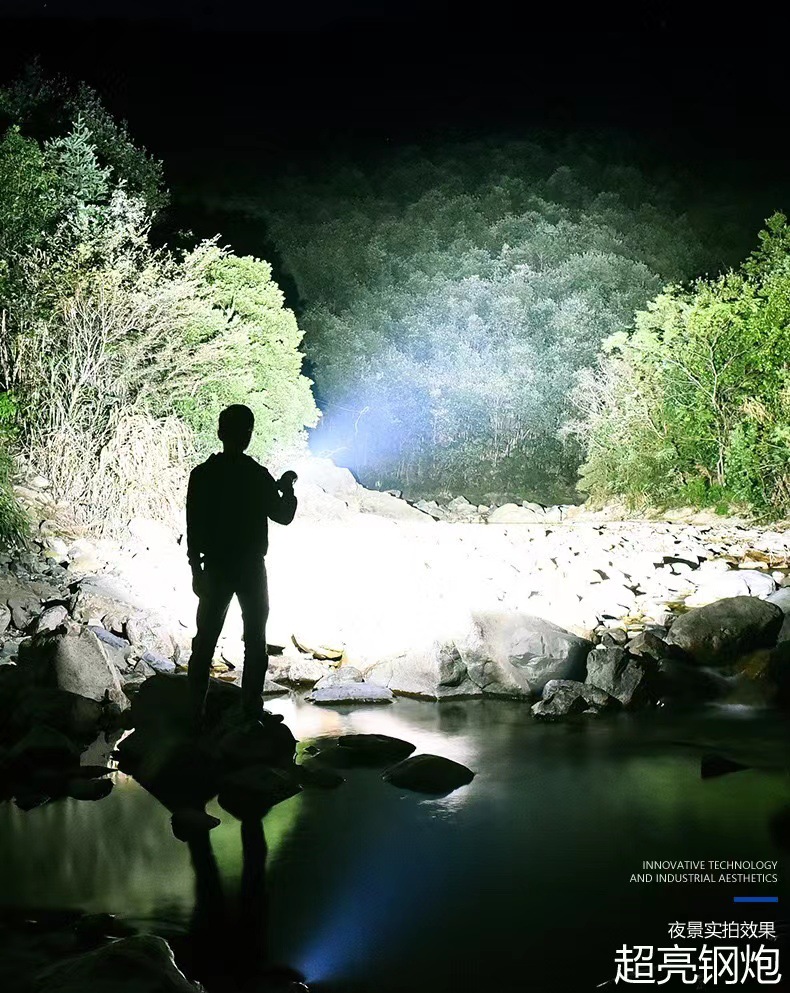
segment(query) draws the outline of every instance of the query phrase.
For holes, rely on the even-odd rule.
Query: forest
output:
[[[625,499],[632,506],[747,506],[764,515],[781,516],[790,501],[787,319],[790,296],[790,233],[783,213],[771,216],[745,261],[726,266],[728,233],[696,217],[677,190],[587,143],[494,140],[401,148],[372,162],[333,161],[321,170],[285,173],[265,187],[225,197],[224,208],[260,230],[288,299],[267,260],[235,254],[219,234],[207,239],[161,238],[169,202],[162,164],[146,152],[89,87],[45,77],[36,67],[0,94],[0,409],[3,536],[11,540],[25,529],[10,488],[15,461],[44,474],[87,526],[106,528],[132,514],[166,516],[179,501],[188,464],[213,446],[217,412],[227,403],[245,400],[257,415],[257,457],[303,443],[349,467],[366,486],[401,489],[407,497],[462,494],[477,503],[519,498],[547,503]]]

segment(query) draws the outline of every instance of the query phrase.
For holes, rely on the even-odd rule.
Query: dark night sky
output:
[[[355,0],[290,0],[286,4],[177,0],[46,0],[0,0],[0,81],[13,77],[32,56],[39,54],[45,67],[87,80],[98,89],[112,112],[129,120],[133,136],[165,161],[168,183],[177,190],[220,170],[280,169],[304,155],[324,156],[327,151],[355,154],[415,140],[503,133],[529,135],[540,129],[598,132],[607,128],[636,138],[644,160],[656,156],[699,177],[728,177],[737,188],[766,192],[766,207],[790,206],[790,180],[786,178],[786,60],[782,45],[784,24],[732,20],[723,7],[699,14],[665,6],[632,4],[628,9],[589,5],[579,13],[570,4],[484,3],[473,5],[426,0],[376,4]]]

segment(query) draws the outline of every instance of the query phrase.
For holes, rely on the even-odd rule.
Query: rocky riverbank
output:
[[[437,699],[483,695],[545,701],[535,712],[546,717],[572,696],[572,709],[635,705],[646,700],[729,696],[760,703],[774,698],[790,627],[783,614],[790,609],[788,531],[688,513],[685,520],[605,520],[613,511],[511,505],[471,509],[459,497],[442,508],[413,506],[393,495],[364,490],[348,472],[325,460],[305,459],[298,465],[300,510],[288,529],[273,526],[268,564],[272,605],[268,636],[273,648],[267,692],[310,689],[315,703],[386,702],[401,694]],[[36,524],[34,551],[0,557],[0,623],[3,659],[13,661],[26,637],[65,624],[80,632],[91,629],[109,663],[109,696],[121,705],[123,695],[155,672],[175,672],[187,663],[196,609],[183,546],[183,528],[140,519],[130,521],[118,540],[91,541],[79,534],[49,497],[45,480],[32,478],[18,492]],[[233,607],[214,663],[216,676],[237,682],[243,654],[238,611]],[[676,637],[682,625],[721,627],[721,652],[697,651],[693,636]],[[583,695],[576,684],[586,684],[607,698]]]

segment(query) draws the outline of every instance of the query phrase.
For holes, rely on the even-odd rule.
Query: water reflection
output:
[[[267,958],[293,963],[321,993],[455,993],[488,989],[590,990],[611,976],[614,948],[624,943],[662,945],[670,920],[729,920],[732,890],[725,886],[638,886],[628,881],[643,859],[780,858],[788,848],[787,721],[712,712],[546,727],[529,720],[522,705],[483,700],[433,705],[404,699],[389,707],[340,712],[285,699],[273,703],[298,738],[343,733],[388,733],[468,764],[477,774],[472,784],[439,801],[405,793],[381,782],[379,769],[352,770],[338,791],[306,791],[278,805],[245,836],[245,827],[211,804],[223,823],[209,835],[185,845],[172,838],[168,812],[132,781],[121,779],[112,795],[98,804],[61,803],[26,813],[0,806],[0,848],[5,855],[0,905],[71,906],[138,919],[173,942],[179,962],[206,976],[206,988],[248,982]],[[700,755],[712,749],[750,766],[748,770],[707,780],[700,778]],[[784,907],[787,890],[783,871],[779,894]]]
[[[240,885],[236,888],[226,885],[216,859],[210,832],[198,833],[187,841],[195,882],[195,902],[187,937],[179,951],[179,963],[186,973],[201,982],[208,991],[249,991],[300,990],[301,976],[295,971],[271,964],[268,945],[268,904],[266,884],[267,844],[262,820],[255,818],[241,820],[239,827],[242,867]]]

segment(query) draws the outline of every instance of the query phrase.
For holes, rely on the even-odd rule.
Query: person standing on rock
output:
[[[233,595],[237,596],[243,617],[244,665],[242,680],[242,705],[245,717],[256,721],[262,715],[262,694],[268,662],[266,628],[269,608],[265,557],[268,547],[268,518],[285,526],[293,521],[298,503],[293,488],[297,475],[292,471],[285,472],[277,482],[266,468],[245,453],[254,428],[254,414],[246,405],[234,404],[221,411],[217,433],[224,451],[214,454],[190,472],[187,496],[187,556],[192,570],[193,590],[199,599],[195,634],[188,671],[193,718],[199,728],[204,714],[212,659]]]

